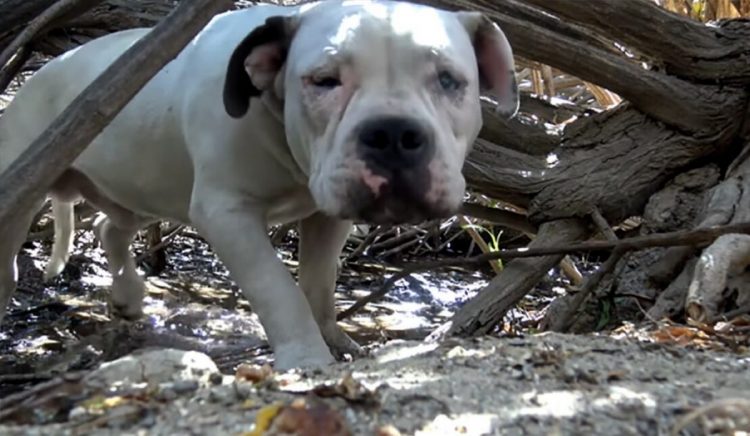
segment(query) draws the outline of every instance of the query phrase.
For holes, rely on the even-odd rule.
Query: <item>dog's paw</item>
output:
[[[319,350],[314,350],[307,346],[293,345],[289,346],[281,346],[274,350],[274,355],[275,359],[274,368],[280,372],[292,369],[312,369],[326,367],[336,361],[327,349]]]
[[[346,357],[354,358],[365,357],[366,353],[362,347],[358,344],[340,327],[334,322],[321,329],[324,338],[331,352],[336,358],[338,360],[350,360]]]
[[[121,304],[110,300],[109,305],[109,310],[112,317],[118,318],[129,321],[134,321],[140,319],[143,315],[143,309],[140,304],[136,305],[132,304]]]

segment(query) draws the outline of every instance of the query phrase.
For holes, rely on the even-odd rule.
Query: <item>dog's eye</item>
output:
[[[312,84],[316,87],[326,89],[332,89],[341,86],[341,82],[339,78],[329,76],[329,77],[316,78],[312,79]]]
[[[457,91],[463,87],[464,83],[448,71],[442,70],[438,75],[438,80],[441,86],[444,90],[449,92],[453,92]]]

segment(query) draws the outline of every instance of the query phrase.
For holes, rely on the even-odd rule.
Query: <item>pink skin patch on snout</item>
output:
[[[426,194],[425,198],[429,204],[436,205],[441,201],[446,194],[445,184],[444,179],[445,181],[444,175],[448,170],[447,166],[441,161],[434,159],[428,166],[430,177],[432,181],[430,189]]]
[[[362,168],[360,173],[362,180],[371,190],[377,198],[380,194],[381,188],[388,182],[386,178],[375,174],[366,167]]]

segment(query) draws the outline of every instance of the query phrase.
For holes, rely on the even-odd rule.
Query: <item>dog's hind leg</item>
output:
[[[145,220],[138,224],[123,226],[119,225],[112,218],[108,217],[96,225],[100,240],[107,256],[108,268],[112,276],[112,284],[110,300],[110,307],[113,313],[126,319],[138,319],[142,314],[142,302],[145,291],[145,284],[143,279],[137,272],[135,261],[129,250],[129,246],[138,230],[149,221]]]
[[[56,226],[55,245],[53,249],[53,261],[61,260],[64,267],[69,245],[68,238],[72,238],[73,226],[72,220],[68,226],[69,211],[65,204],[72,206],[71,201],[80,196],[107,216],[97,222],[95,226],[107,258],[108,269],[112,276],[112,285],[110,299],[110,307],[113,313],[127,319],[136,319],[142,315],[142,303],[145,287],[144,281],[137,272],[135,261],[130,253],[129,246],[138,230],[154,220],[143,217],[125,208],[108,197],[86,175],[75,169],[68,169],[55,184],[53,192],[57,199],[59,210],[55,210]],[[65,234],[57,235],[58,218],[60,227]],[[56,258],[54,253],[60,253]]]
[[[42,200],[38,200],[32,207],[25,211],[17,211],[17,217],[4,228],[6,229],[0,236],[0,321],[1,323],[15,289],[18,276],[16,261],[16,256],[22,245],[25,241],[34,216],[36,212],[42,206]]]
[[[52,252],[48,263],[45,269],[44,280],[48,281],[60,274],[63,270],[69,258],[73,245],[75,230],[74,206],[72,201],[68,201],[52,196],[52,209],[54,220],[54,239]]]

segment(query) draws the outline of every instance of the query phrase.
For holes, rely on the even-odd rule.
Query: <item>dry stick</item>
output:
[[[408,230],[403,231],[402,233],[391,238],[374,244],[369,248],[374,251],[380,249],[387,249],[398,245],[413,238],[418,238],[422,234],[426,233],[426,231],[418,226]]]
[[[507,227],[527,233],[537,233],[538,229],[528,221],[525,215],[497,208],[484,206],[472,203],[464,203],[461,208],[460,212],[461,214],[489,221],[502,226]]]
[[[351,260],[356,258],[362,254],[374,241],[375,239],[383,233],[384,229],[381,225],[370,231],[366,237],[357,247],[347,258],[347,260]]]
[[[578,294],[574,298],[568,310],[563,313],[558,323],[555,327],[559,327],[558,331],[567,331],[580,313],[580,310],[586,300],[597,287],[604,277],[611,273],[622,258],[626,254],[626,250],[615,249],[604,264],[594,273],[588,278]],[[618,239],[614,231],[598,209],[594,208],[591,215],[593,221],[608,241],[617,241]]]
[[[10,62],[3,67],[0,64],[0,92],[4,92],[8,87],[16,76],[23,68],[27,61],[31,56],[31,51],[27,47],[23,47],[18,51],[16,56],[12,58]]]
[[[171,226],[167,231],[167,236],[162,237],[161,241],[154,245],[150,247],[135,259],[136,264],[140,263],[159,250],[166,247],[176,236],[180,234],[185,225],[177,224]]]
[[[29,43],[46,27],[55,19],[82,5],[86,7],[92,7],[103,0],[60,0],[55,3],[46,10],[27,25],[19,34],[0,54],[0,68],[6,65],[13,56],[23,47]]]
[[[178,3],[174,11],[142,38],[134,44],[90,84],[20,156],[0,177],[0,234],[6,234],[8,228],[20,214],[25,214],[37,200],[43,197],[54,182],[88,145],[153,76],[182,50],[216,13],[227,10],[234,5],[230,0],[192,0]]]
[[[338,320],[344,319],[354,314],[367,304],[384,296],[397,281],[416,272],[454,266],[462,266],[478,264],[495,259],[509,260],[510,259],[565,254],[581,251],[612,250],[624,252],[654,247],[658,247],[705,244],[724,234],[735,233],[750,233],[750,222],[696,229],[691,231],[680,231],[629,238],[613,241],[593,241],[567,245],[538,248],[525,248],[493,252],[467,258],[449,259],[409,264],[401,271],[388,278],[377,290],[357,301],[337,316]]]
[[[596,208],[591,212],[591,217],[593,221],[605,238],[610,241],[615,241],[619,239],[610,225],[597,208]]]
[[[626,252],[625,250],[615,249],[610,255],[603,265],[595,272],[588,277],[578,293],[573,298],[571,302],[559,315],[556,319],[551,320],[551,323],[547,327],[549,330],[561,332],[568,331],[580,312],[585,302],[597,287],[604,277],[611,273]],[[598,209],[594,209],[591,215],[592,221],[596,224],[600,231],[608,241],[617,241],[618,239],[615,233],[607,221],[601,214]]]

